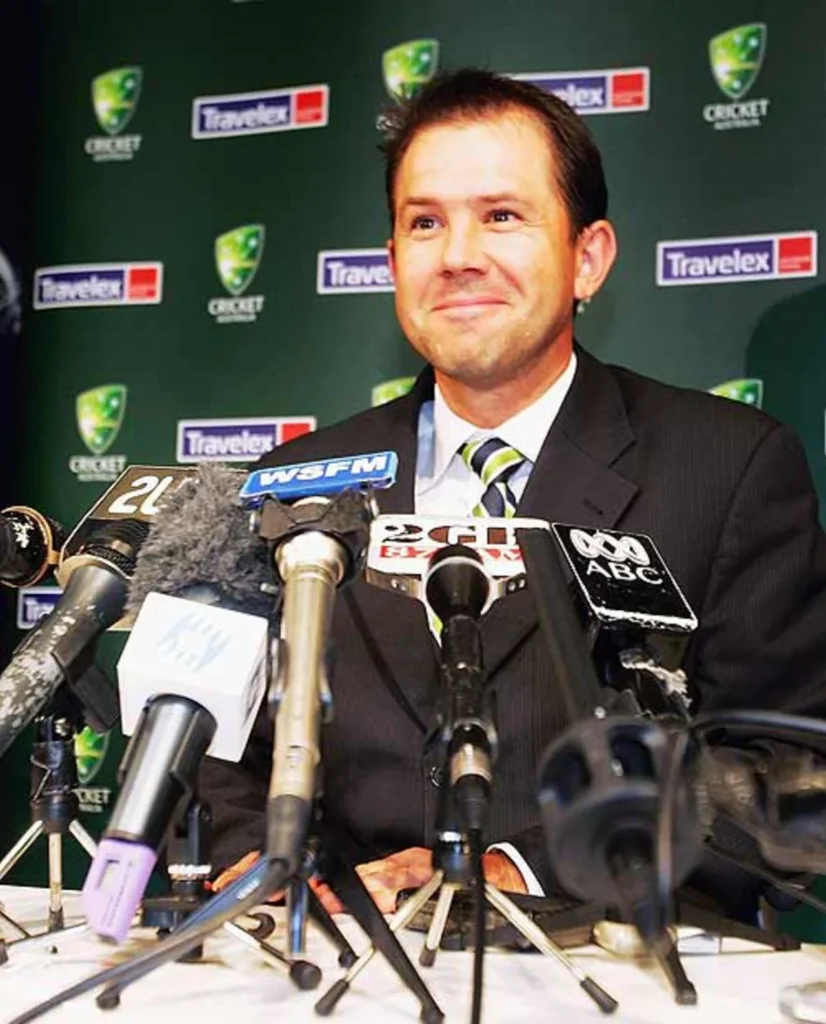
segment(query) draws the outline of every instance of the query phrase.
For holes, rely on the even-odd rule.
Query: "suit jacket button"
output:
[[[441,787],[444,779],[444,772],[442,768],[433,765],[429,770],[429,779],[432,785],[437,788]]]

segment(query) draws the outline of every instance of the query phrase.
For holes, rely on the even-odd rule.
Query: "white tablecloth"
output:
[[[491,951],[486,957],[483,1021],[568,1024],[605,1019],[622,1024],[694,1024],[778,1024],[785,1019],[777,1008],[780,987],[826,978],[826,948],[808,946],[797,952],[765,952],[748,943],[726,939],[727,952],[714,956],[683,956],[684,965],[700,996],[697,1007],[678,1007],[657,967],[621,962],[591,946],[575,953],[577,961],[621,1003],[618,1012],[606,1019],[556,962],[538,955]],[[109,1021],[120,1024],[197,1021],[201,1024],[247,1024],[322,1020],[312,1010],[317,997],[341,974],[331,945],[313,928],[309,928],[309,955],[325,972],[320,988],[312,992],[298,992],[280,969],[267,966],[259,956],[221,931],[208,942],[203,963],[167,965],[126,991],[120,1008],[105,1014],[95,1006],[94,994],[85,995],[44,1016],[46,1021]],[[6,1022],[44,998],[154,941],[153,933],[135,929],[132,941],[117,949],[103,944],[87,933],[57,939],[58,951],[10,949],[9,962],[0,968],[0,1021]],[[341,1001],[331,1019],[343,1022],[417,1022],[419,1004],[377,956]],[[440,952],[434,967],[421,972],[448,1021],[469,1020],[472,956],[466,952]],[[22,922],[42,927],[46,914],[46,892],[0,885],[0,899],[6,912]],[[354,923],[343,917],[340,922],[358,951],[364,941]],[[408,932],[402,941],[415,960],[422,937]],[[78,914],[77,895],[66,894],[67,917]]]

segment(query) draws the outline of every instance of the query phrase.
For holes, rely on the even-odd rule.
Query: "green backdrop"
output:
[[[728,390],[791,423],[802,435],[821,495],[825,495],[826,290],[816,275],[817,236],[824,227],[826,93],[823,71],[826,11],[822,4],[701,0],[686,5],[652,0],[478,0],[293,4],[264,0],[149,0],[129,6],[115,0],[40,0],[31,250],[23,334],[25,367],[17,498],[72,524],[107,485],[104,479],[122,463],[175,463],[179,420],[314,417],[323,426],[370,404],[373,386],[417,371],[419,364],[397,327],[381,261],[363,253],[339,259],[339,293],[318,294],[318,253],[380,249],[387,235],[376,115],[391,99],[383,72],[383,53],[405,43],[386,68],[394,88],[411,88],[437,66],[482,65],[507,73],[545,75],[546,85],[592,105],[588,120],[604,155],[621,254],[606,287],[578,319],[578,337],[594,354],[668,381],[702,389],[750,378]],[[19,739],[5,763],[3,849],[26,826],[27,737]],[[686,276],[676,287],[657,284],[657,242],[680,240],[662,271],[681,265]],[[122,742],[114,739],[89,789],[110,789]],[[41,854],[15,871],[15,880],[45,881]],[[243,425],[215,425],[218,449],[232,435],[243,449]],[[193,137],[193,106],[197,97],[210,97],[196,124],[213,137]],[[116,383],[126,389],[88,395],[78,417],[77,395]],[[86,859],[73,853],[68,878],[79,882]],[[113,664],[120,641],[107,637],[103,659]],[[106,814],[89,812],[83,820],[95,832]]]

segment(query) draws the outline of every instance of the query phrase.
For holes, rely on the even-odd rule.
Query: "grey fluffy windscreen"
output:
[[[240,506],[237,496],[245,474],[223,466],[202,465],[191,479],[186,480],[166,501],[152,521],[149,534],[140,551],[128,598],[128,611],[137,612],[148,594],[153,591],[182,597],[193,587],[205,588],[215,593],[221,604],[251,614],[266,616],[273,612],[275,598],[260,591],[261,583],[275,583],[275,574],[264,542],[249,531],[249,512]]]

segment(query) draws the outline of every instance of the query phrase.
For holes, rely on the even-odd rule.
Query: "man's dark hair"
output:
[[[391,226],[394,222],[394,185],[399,166],[416,133],[428,127],[452,122],[473,121],[511,111],[522,111],[539,119],[547,132],[558,187],[567,207],[574,237],[578,236],[584,227],[606,216],[608,197],[600,152],[582,118],[564,101],[530,83],[479,69],[466,68],[437,75],[415,96],[401,105],[389,109],[381,116],[385,137],[381,149],[386,159],[385,182]]]

